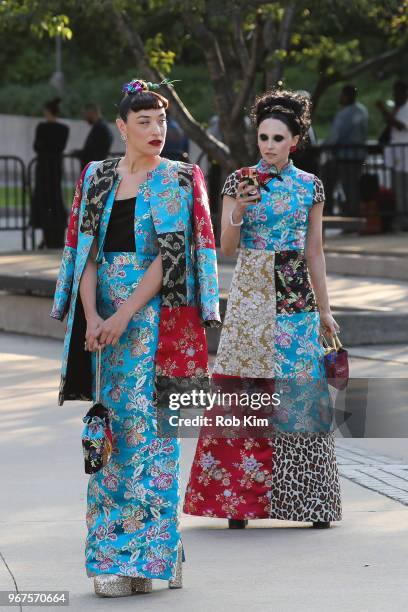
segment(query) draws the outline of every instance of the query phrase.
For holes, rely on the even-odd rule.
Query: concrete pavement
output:
[[[376,277],[346,276],[342,274],[328,274],[327,279],[330,300],[333,312],[341,328],[343,343],[348,346],[367,344],[396,343],[408,343],[408,281]],[[11,252],[0,254],[0,329],[12,332],[34,334],[47,337],[62,338],[65,329],[49,319],[57,273],[60,262],[60,251],[41,252],[32,253]],[[231,260],[228,264],[220,255],[219,274],[221,297],[221,311],[225,309],[226,301],[235,266]],[[216,351],[220,332],[213,329],[208,332],[210,351]],[[341,261],[344,256],[332,255],[337,260]],[[399,262],[403,261],[403,257],[396,257]]]
[[[403,231],[388,234],[378,235],[361,235],[355,234],[345,235],[336,231],[330,233],[326,231],[325,251],[330,252],[356,254],[376,255],[408,257],[408,233]]]
[[[185,587],[182,591],[168,591],[160,581],[155,581],[153,594],[112,600],[96,598],[84,570],[85,508],[87,477],[83,472],[81,444],[82,417],[88,404],[81,402],[68,402],[62,407],[56,406],[61,342],[11,334],[0,334],[1,359],[0,364],[1,388],[0,470],[3,495],[0,510],[0,589],[13,589],[13,577],[21,589],[70,590],[70,609],[74,611],[133,610],[220,612],[227,608],[238,611],[311,612],[381,612],[405,609],[408,592],[406,577],[406,562],[408,551],[408,506],[345,479],[341,479],[344,513],[344,520],[327,531],[315,531],[306,524],[295,524],[277,521],[254,521],[246,531],[228,532],[225,520],[182,516],[182,527],[187,559],[184,565]],[[392,457],[397,462],[408,462],[405,440],[375,440],[376,452]],[[196,440],[182,440],[182,481],[184,490]],[[353,362],[354,375],[366,376],[365,368],[380,363],[364,357],[365,347],[354,347],[360,357]],[[396,368],[406,369],[404,354],[393,353],[394,347],[383,348],[394,363],[380,366],[393,377]],[[355,451],[362,448],[371,456],[366,440],[341,440],[342,454],[350,464],[344,445]]]
[[[359,277],[347,276],[336,274],[327,274],[327,281],[329,296],[333,308],[344,310],[361,310],[382,313],[400,312],[404,314],[408,313],[408,282],[377,277],[372,277],[363,279]],[[219,264],[219,283],[221,293],[227,293],[231,285],[234,269],[230,264]]]

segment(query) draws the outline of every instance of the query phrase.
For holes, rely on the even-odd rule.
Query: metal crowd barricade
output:
[[[368,143],[363,145],[345,146],[323,144],[304,151],[305,160],[308,154],[316,160],[316,172],[323,181],[326,197],[324,213],[326,220],[332,216],[339,219],[356,220],[354,224],[364,216],[364,203],[373,187],[380,189],[382,194],[386,193],[388,210],[382,210],[380,215],[389,217],[389,226],[395,229],[408,229],[408,143],[404,144],[381,145]],[[22,159],[15,156],[0,156],[0,231],[21,231],[22,249],[27,250],[27,233],[31,231],[31,248],[35,249],[35,231],[30,225],[32,194],[33,196],[37,158],[32,159],[26,168]],[[80,175],[81,167],[80,160],[71,154],[63,155],[62,188],[63,200],[68,213],[71,206],[76,183]],[[217,187],[221,188],[221,176],[214,177],[208,172],[207,179],[212,197],[212,217],[218,244],[219,239],[221,214],[222,209],[220,195],[216,195]],[[110,157],[118,157],[124,153],[111,152]]]
[[[407,229],[408,225],[408,143],[404,144],[399,144],[385,145],[383,149],[384,171],[384,177],[383,182],[384,186],[389,188],[394,194],[396,205],[396,222],[398,226]]]
[[[325,215],[342,215],[348,217],[359,217],[363,215],[363,209],[362,204],[374,194],[376,189],[383,192],[387,191],[390,210],[381,213],[393,215],[395,227],[403,227],[408,217],[408,144],[394,145],[368,144],[362,145],[345,146],[335,145],[322,145],[318,146],[319,175],[323,182],[326,196]],[[396,203],[391,211],[391,199]]]
[[[26,250],[27,247],[26,234],[29,228],[29,218],[26,197],[26,175],[24,163],[21,158],[14,156],[0,156],[0,231],[21,231],[22,243],[22,249]]]

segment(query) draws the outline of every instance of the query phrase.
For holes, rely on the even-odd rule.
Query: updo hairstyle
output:
[[[311,102],[309,96],[290,90],[286,90],[275,88],[256,98],[255,102],[251,110],[251,119],[258,129],[263,120],[270,118],[276,119],[285,123],[293,136],[299,135],[299,139],[298,148],[304,143],[311,124]]]

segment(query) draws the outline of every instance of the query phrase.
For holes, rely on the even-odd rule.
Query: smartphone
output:
[[[259,193],[260,185],[259,184],[257,172],[255,168],[248,167],[244,167],[240,169],[239,176],[240,180],[246,180],[247,184],[255,188],[248,193],[252,196]]]

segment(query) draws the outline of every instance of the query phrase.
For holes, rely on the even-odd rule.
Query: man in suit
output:
[[[84,108],[84,119],[92,126],[89,132],[82,149],[73,153],[80,159],[82,169],[91,161],[99,161],[107,158],[113,141],[113,136],[108,124],[103,117],[100,109],[98,105],[94,103],[89,103]]]

